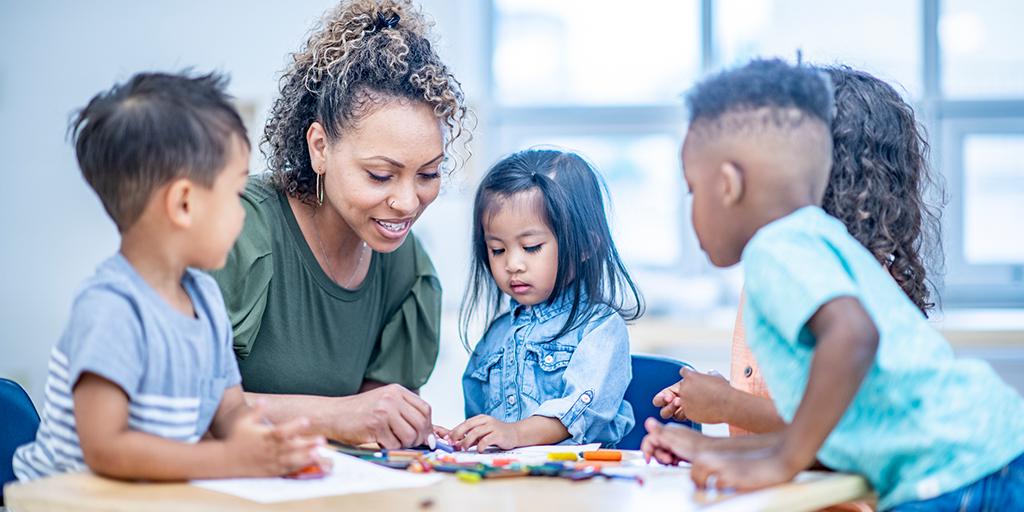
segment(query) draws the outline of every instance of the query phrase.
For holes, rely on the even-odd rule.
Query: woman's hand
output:
[[[654,405],[661,408],[661,418],[673,418],[679,421],[689,420],[699,423],[713,424],[730,422],[732,399],[736,391],[722,375],[701,373],[684,367],[680,372],[682,379],[676,384],[658,393],[653,400]]]
[[[419,396],[397,384],[389,384],[353,396],[340,398],[343,404],[336,408],[336,432],[330,436],[351,444],[376,443],[386,449],[417,446],[425,444],[433,429],[430,406]]]

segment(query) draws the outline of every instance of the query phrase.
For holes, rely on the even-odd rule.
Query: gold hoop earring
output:
[[[318,206],[322,206],[324,197],[324,189],[322,181],[323,179],[323,174],[317,171],[316,176],[316,190],[317,200]]]

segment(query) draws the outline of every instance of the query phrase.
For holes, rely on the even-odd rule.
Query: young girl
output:
[[[474,347],[463,381],[467,420],[450,431],[438,428],[437,434],[460,449],[497,447],[503,449],[560,442],[615,444],[634,426],[631,406],[622,399],[632,377],[626,321],[638,318],[644,309],[640,295],[625,269],[612,240],[603,206],[602,189],[595,171],[577,154],[551,150],[528,150],[511,155],[493,166],[480,184],[474,204],[473,269],[461,313],[462,337],[468,348],[467,330],[476,312],[482,308],[490,325],[481,341]],[[510,296],[509,311],[494,318],[502,308],[502,294]]]

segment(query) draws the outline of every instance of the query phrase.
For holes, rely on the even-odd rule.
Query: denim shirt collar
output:
[[[510,310],[513,322],[517,324],[530,323],[530,322],[541,323],[566,313],[571,309],[573,302],[571,292],[565,292],[553,301],[549,303],[547,301],[531,306],[526,306],[519,303],[514,299],[510,297]]]

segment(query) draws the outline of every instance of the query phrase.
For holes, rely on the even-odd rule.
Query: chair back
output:
[[[29,396],[21,386],[12,380],[0,378],[0,435],[0,506],[3,506],[3,485],[16,479],[13,472],[12,461],[14,452],[16,448],[35,439],[40,420],[37,412]]]
[[[693,369],[690,364],[667,357],[641,354],[633,354],[631,358],[632,362],[632,380],[626,391],[624,399],[631,404],[634,414],[635,424],[631,431],[619,442],[618,449],[635,450],[640,448],[641,441],[646,434],[644,423],[648,417],[653,417],[665,423],[661,418],[659,409],[653,405],[652,400],[657,393],[680,380],[679,370],[684,367]],[[670,419],[669,423],[681,424],[699,431],[701,430],[701,425],[690,421],[678,422]]]

